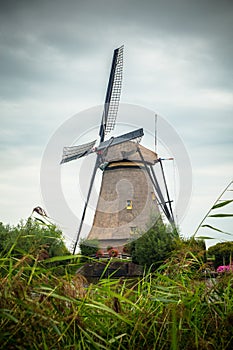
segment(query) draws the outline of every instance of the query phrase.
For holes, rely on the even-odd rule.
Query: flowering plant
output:
[[[107,249],[108,252],[112,249],[114,248],[112,246],[108,246]]]
[[[115,248],[113,248],[109,250],[108,253],[110,257],[117,257],[119,253],[119,251]]]
[[[233,265],[221,265],[223,266],[219,266],[217,269],[217,272],[224,272],[233,271]]]

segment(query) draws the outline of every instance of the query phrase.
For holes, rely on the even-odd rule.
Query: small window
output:
[[[134,227],[130,227],[130,234],[133,235],[137,233],[137,227],[136,226]]]
[[[127,200],[126,207],[126,209],[131,210],[132,210],[132,200]]]

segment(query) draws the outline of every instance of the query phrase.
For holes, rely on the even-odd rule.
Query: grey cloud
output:
[[[201,76],[202,84],[224,86],[232,89],[232,84],[229,76],[232,72],[232,56],[231,39],[233,6],[227,1],[201,1],[189,2],[184,1],[127,1],[110,2],[100,1],[94,5],[92,1],[43,1],[39,3],[26,1],[7,4],[1,13],[1,75],[4,83],[6,95],[29,95],[35,93],[40,88],[47,90],[55,84],[59,86],[74,87],[74,76],[77,83],[83,84],[84,79],[91,81],[95,76],[95,61],[99,63],[106,57],[116,40],[120,43],[125,41],[130,49],[130,45],[140,45],[142,50],[145,46],[150,47],[155,51],[163,43],[162,50],[176,60],[176,56],[180,55],[182,59],[192,62],[190,69],[198,67],[199,72],[195,72],[196,76]],[[86,74],[83,78],[75,74],[76,70],[73,70],[73,61],[75,61],[76,69]],[[203,41],[204,45],[199,47],[194,45],[198,40]],[[84,60],[87,64],[86,68],[90,73],[81,65]],[[191,81],[195,84],[195,79],[191,76]]]
[[[89,0],[87,1],[40,1],[40,3],[28,1],[14,2],[14,6],[8,7],[8,11],[2,11],[2,25],[9,29],[9,24],[12,32],[15,29],[27,33],[29,30],[49,43],[54,44],[58,47],[63,47],[67,52],[72,52],[81,53],[85,47],[87,53],[92,48],[102,47],[113,30],[125,33],[127,37],[127,31],[132,37],[134,30],[136,36],[144,36],[146,32],[150,31],[151,35],[163,36],[176,36],[180,38],[187,36],[209,37],[213,40],[219,40],[219,45],[223,37],[231,39],[233,6],[230,1],[224,0],[220,3],[216,0],[209,0],[190,2],[185,0],[179,1],[135,1],[103,1],[94,2]]]
[[[229,175],[219,171],[211,185],[209,180],[217,161],[220,169],[228,169],[232,159],[230,148],[232,141],[232,103],[230,99],[232,91],[232,46],[233,6],[232,1],[202,0],[193,1],[181,0],[138,1],[140,0],[98,1],[47,1],[1,1],[0,26],[0,68],[1,82],[0,91],[2,164],[5,170],[2,178],[6,183],[2,193],[6,195],[8,188],[18,187],[17,196],[27,195],[21,214],[28,213],[27,203],[34,203],[29,191],[34,185],[29,172],[24,180],[25,171],[30,172],[30,163],[34,168],[32,177],[38,173],[39,159],[47,142],[57,125],[76,112],[84,105],[88,107],[103,102],[111,61],[112,50],[118,45],[125,44],[125,60],[123,92],[121,101],[141,104],[168,118],[173,126],[182,137],[189,150],[193,163],[194,176],[200,176],[199,180],[197,208],[203,191],[201,183],[210,197],[216,181],[220,186]],[[12,212],[18,215],[13,190],[9,202]],[[21,181],[17,183],[16,178],[18,172]],[[26,158],[28,166],[21,166]],[[6,214],[6,218],[11,217],[11,213]]]

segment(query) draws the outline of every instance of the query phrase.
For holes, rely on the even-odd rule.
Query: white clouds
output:
[[[194,89],[190,88],[185,90],[185,83],[179,82],[179,84],[173,87],[169,90],[167,90],[167,95],[165,96],[162,94],[160,102],[165,103],[167,100],[167,96],[170,96],[169,100],[169,104],[170,104],[174,107],[187,108],[187,107],[191,108],[195,108],[209,110],[215,110],[215,114],[219,113],[232,109],[233,105],[233,93],[226,91],[218,89],[206,89],[198,88]]]
[[[125,95],[131,99],[135,98],[135,91],[134,86],[137,86],[138,98],[150,103],[162,104],[168,103],[174,107],[183,108],[189,107],[211,109],[215,108],[221,110],[232,108],[233,100],[232,91],[228,89],[229,76],[226,77],[226,87],[218,86],[217,81],[218,72],[216,72],[216,64],[210,54],[209,42],[200,39],[182,40],[182,44],[176,39],[166,39],[164,43],[162,40],[157,39],[145,44],[143,49],[140,47],[129,48],[131,56],[137,59],[129,63],[129,67],[125,66],[126,73],[129,78],[126,82],[126,89]]]
[[[216,108],[220,110],[231,109],[233,106],[233,92],[225,91],[223,90],[225,89],[203,89],[205,90],[200,90],[201,103],[201,107],[212,108]]]
[[[16,224],[21,218],[26,219],[31,213],[32,208],[40,201],[39,184],[39,166],[40,158],[33,157],[29,157],[27,153],[23,153],[23,149],[19,150],[14,149],[14,151],[6,152],[6,157],[8,157],[8,164],[2,164],[3,166],[0,177],[0,195],[1,221],[7,223]]]

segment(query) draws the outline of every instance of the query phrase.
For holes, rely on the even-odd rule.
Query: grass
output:
[[[184,260],[180,262],[180,267],[173,270],[174,261],[168,262],[155,273],[147,272],[142,278],[129,280],[109,278],[100,280],[95,284],[89,284],[84,277],[70,273],[66,271],[63,276],[57,276],[51,267],[47,268],[45,262],[41,262],[31,256],[27,255],[20,259],[14,258],[9,254],[0,260],[1,279],[0,284],[0,349],[75,349],[147,349],[181,349],[233,349],[233,295],[232,291],[233,281],[232,274],[223,275],[217,282],[213,280],[208,285],[205,280],[194,279],[194,273],[191,267],[191,263]],[[62,260],[74,259],[73,255]],[[53,261],[61,259],[57,256]],[[182,264],[187,267],[182,270]]]
[[[35,249],[26,249],[24,237],[34,232],[35,243],[43,232],[29,220],[25,227],[29,230],[24,233],[24,226],[14,229],[0,225],[1,236],[0,245],[2,253],[0,257],[0,349],[19,350],[91,350],[95,349],[124,350],[229,350],[233,350],[233,273],[224,273],[216,279],[201,279],[199,271],[205,269],[205,264],[201,260],[200,251],[180,242],[171,257],[153,273],[148,268],[141,279],[116,279],[113,275],[108,278],[103,274],[97,284],[90,283],[82,276],[75,273],[80,266],[85,257],[69,255],[65,256],[67,250],[61,245],[59,246],[63,256],[54,256],[41,261],[41,254]],[[208,212],[195,232],[195,236],[200,228],[207,228],[217,232],[224,232],[212,226],[205,220],[212,217],[232,217],[232,214],[211,214],[217,210],[232,203],[232,199],[222,199],[223,194],[230,189],[231,182],[226,188]],[[22,254],[23,249],[31,252],[31,254]],[[20,237],[19,229],[23,230],[24,235]],[[62,237],[52,229],[56,237]],[[18,239],[20,244],[16,245]]]

